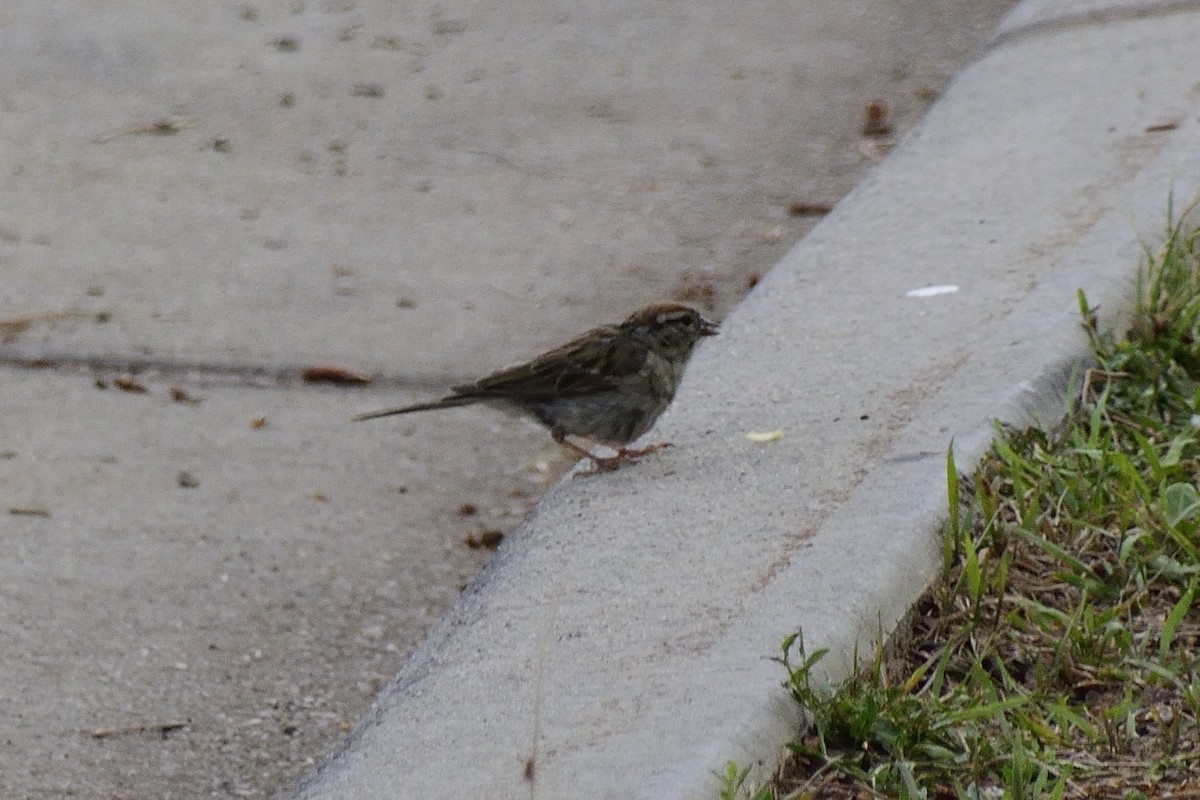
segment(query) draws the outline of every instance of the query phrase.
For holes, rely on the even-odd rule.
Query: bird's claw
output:
[[[661,442],[637,449],[625,448],[619,448],[616,459],[620,460],[624,459],[631,460],[635,460],[649,454],[672,446],[671,442]]]
[[[617,470],[626,462],[634,461],[651,453],[671,446],[671,444],[663,442],[636,449],[623,447],[618,450],[616,455],[611,457],[599,456],[589,453],[587,455],[594,465],[594,469],[588,472],[576,473],[580,475],[593,475]]]
[[[592,459],[595,469],[590,473],[585,474],[596,474],[602,472],[607,472],[614,471],[620,468],[623,459],[619,457],[597,457],[593,456]]]

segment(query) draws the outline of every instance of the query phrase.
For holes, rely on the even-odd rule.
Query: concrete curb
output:
[[[345,748],[303,784],[300,798],[482,797],[701,798],[715,795],[713,772],[729,760],[754,763],[765,777],[800,716],[781,689],[782,669],[771,661],[783,636],[802,627],[809,648],[830,647],[825,674],[834,680],[901,619],[937,571],[939,525],[945,505],[943,453],[953,438],[960,468],[975,462],[990,441],[994,417],[1019,424],[1055,418],[1062,410],[1069,376],[1088,356],[1073,297],[1083,287],[1111,325],[1128,302],[1141,240],[1153,241],[1164,227],[1167,192],[1188,199],[1200,186],[1196,88],[1191,53],[1200,32],[1200,9],[1189,6],[1166,15],[1118,14],[1110,24],[1051,25],[1056,15],[1080,15],[1079,3],[1039,3],[1035,36],[1007,23],[996,46],[963,73],[895,153],[782,261],[725,323],[722,337],[701,351],[678,401],[653,435],[678,446],[627,471],[557,485],[403,668]],[[747,431],[780,429],[785,435],[768,445],[747,442]],[[956,286],[952,293],[913,298],[908,291],[934,285]],[[1034,19],[1024,5],[1009,19]]]

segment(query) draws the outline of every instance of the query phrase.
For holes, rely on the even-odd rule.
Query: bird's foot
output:
[[[579,475],[591,475],[614,471],[618,469],[625,463],[634,461],[656,451],[669,447],[671,443],[660,443],[641,448],[620,448],[615,456],[608,457],[596,455],[588,451],[587,456],[593,463],[594,470]]]
[[[635,460],[649,454],[672,446],[671,442],[662,442],[635,449],[622,447],[618,451],[617,458],[627,460]]]
[[[577,476],[584,475],[592,475],[614,471],[620,468],[623,463],[636,460],[653,452],[669,447],[671,443],[659,443],[636,449],[623,447],[617,450],[616,456],[599,456],[567,439],[561,433],[554,436],[555,441],[569,449],[581,457],[589,459],[594,465],[594,469],[587,472],[576,473]]]
[[[590,454],[589,457],[593,464],[594,469],[588,472],[578,473],[582,475],[592,475],[604,472],[610,472],[619,469],[624,460],[620,456],[612,457],[606,457]]]

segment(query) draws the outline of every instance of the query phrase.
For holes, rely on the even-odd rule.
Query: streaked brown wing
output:
[[[453,388],[455,395],[474,397],[515,397],[531,401],[543,400],[614,391],[623,377],[640,369],[648,358],[645,348],[630,340],[619,328],[608,326],[591,332],[558,348],[547,352],[527,363],[500,370],[473,383]]]

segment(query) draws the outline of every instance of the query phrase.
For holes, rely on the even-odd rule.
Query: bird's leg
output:
[[[550,433],[555,442],[566,447],[581,457],[587,458],[593,462],[597,471],[612,471],[618,469],[623,458],[619,453],[617,457],[608,457],[598,456],[566,438],[565,432],[557,428],[553,428]]]

